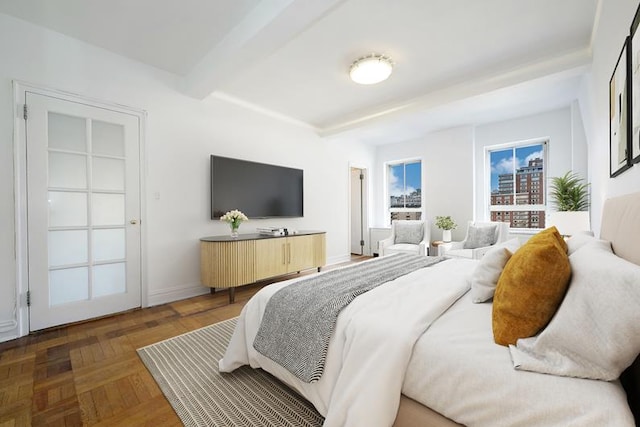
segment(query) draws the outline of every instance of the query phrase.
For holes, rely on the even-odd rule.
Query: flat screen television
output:
[[[211,155],[211,219],[218,219],[228,211],[238,209],[251,218],[303,217],[303,170]]]

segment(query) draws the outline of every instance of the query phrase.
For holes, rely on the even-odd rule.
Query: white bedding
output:
[[[268,298],[284,286],[295,285],[295,281],[283,282],[263,288],[244,307],[224,358],[219,362],[220,372],[229,372],[243,365],[262,368],[288,384],[309,400],[325,418],[325,427],[351,426],[386,427],[392,425],[396,416],[405,369],[412,353],[413,346],[425,329],[470,288],[466,279],[475,264],[470,260],[448,260],[433,266],[418,270],[374,289],[356,298],[338,317],[335,331],[330,341],[324,373],[319,381],[311,384],[302,382],[283,368],[255,351],[253,344]]]
[[[508,348],[493,343],[490,304],[472,304],[468,293],[460,298],[468,289],[468,277],[478,261],[452,259],[407,275],[358,297],[340,315],[331,341],[324,374],[320,381],[311,384],[303,383],[292,374],[254,350],[252,345],[268,298],[280,288],[296,282],[292,280],[264,287],[245,305],[224,358],[220,362],[220,371],[229,372],[245,364],[263,368],[292,387],[309,400],[326,419],[325,426],[391,426],[395,418],[401,392],[457,422],[470,426],[547,426],[551,425],[600,426],[604,425],[633,426],[634,422],[626,402],[626,396],[619,383],[561,377],[514,370]]]
[[[514,370],[508,348],[494,343],[491,325],[491,303],[473,304],[468,292],[436,321],[417,342],[407,372],[402,390],[404,394],[457,422],[469,426],[524,426],[528,427],[545,426],[599,426],[633,427],[635,423],[628,406],[625,393],[618,381],[610,382],[564,377]]]

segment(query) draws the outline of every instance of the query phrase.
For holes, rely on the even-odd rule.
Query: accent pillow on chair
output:
[[[503,345],[515,344],[518,339],[534,336],[549,323],[564,298],[571,274],[571,268],[567,254],[567,245],[555,227],[551,227],[530,238],[508,261],[498,281],[493,303],[492,323],[495,343]]]
[[[472,249],[494,245],[497,240],[497,225],[491,225],[481,226],[469,225],[468,234],[463,246],[464,249]]]
[[[399,222],[395,224],[395,243],[419,244],[423,239],[423,231],[424,227],[423,223],[415,222],[417,223],[409,222],[411,223]]]

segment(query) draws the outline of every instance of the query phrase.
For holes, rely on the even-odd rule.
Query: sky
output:
[[[406,164],[405,172],[403,169],[404,164],[390,166],[389,171],[389,196],[399,196],[404,194],[404,179],[403,175],[406,174],[406,194],[410,194],[416,190],[421,188],[421,163],[419,162]]]
[[[498,175],[506,173],[514,173],[514,163],[513,148],[509,148],[509,149],[497,151],[491,151],[490,155],[491,171],[491,187],[492,191],[498,189]],[[515,158],[516,162],[515,169],[528,165],[529,160],[537,158],[543,158],[543,144],[523,147],[519,147],[515,149]]]

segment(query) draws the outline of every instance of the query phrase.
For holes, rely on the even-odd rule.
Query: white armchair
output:
[[[494,245],[508,240],[509,228],[509,223],[503,222],[476,222],[470,221],[468,224],[467,233],[464,240],[459,242],[453,242],[442,244],[438,247],[439,255],[445,255],[454,257],[474,259],[481,259],[488,250]]]
[[[379,251],[381,256],[388,255],[394,253],[412,253],[422,255],[427,255],[427,250],[429,246],[430,232],[427,221],[415,220],[393,220],[391,226],[391,235],[386,239],[379,241]]]

